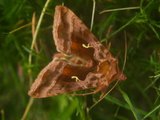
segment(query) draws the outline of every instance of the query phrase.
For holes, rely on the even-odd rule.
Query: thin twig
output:
[[[97,1],[93,0],[93,5],[92,14],[91,21],[90,30],[92,31],[94,20],[95,10],[96,2]]]

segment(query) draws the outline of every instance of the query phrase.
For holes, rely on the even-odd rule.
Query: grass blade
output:
[[[160,104],[152,110],[147,114],[144,116],[142,120],[144,120],[157,110],[160,108]]]
[[[136,120],[139,120],[136,112],[134,107],[131,102],[131,101],[126,93],[120,89],[119,90],[121,93],[124,99],[129,106],[130,109],[134,116]]]

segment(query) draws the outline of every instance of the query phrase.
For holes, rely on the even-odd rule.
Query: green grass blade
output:
[[[123,102],[116,98],[111,96],[112,95],[106,95],[108,96],[104,99],[119,106],[128,110],[130,110],[130,109],[129,105]],[[138,108],[135,108],[135,109],[138,113],[142,115],[146,115],[146,112]]]
[[[148,117],[153,113],[159,109],[160,109],[160,104],[152,110],[147,114],[144,116],[142,120],[144,120]]]
[[[117,30],[110,35],[109,38],[113,37],[115,35],[121,31],[135,20],[136,20],[137,16],[138,15],[135,16],[125,24]]]
[[[140,120],[138,118],[138,116],[132,103],[131,102],[131,101],[126,93],[120,89],[119,89],[124,99],[129,106],[130,109],[134,116],[136,120]]]

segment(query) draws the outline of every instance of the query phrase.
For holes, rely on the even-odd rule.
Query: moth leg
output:
[[[110,50],[111,46],[111,42],[109,42],[107,46],[107,49]]]
[[[105,97],[107,92],[107,87],[103,87],[105,88],[101,89],[101,92],[100,99]]]
[[[88,95],[95,94],[101,91],[100,89],[98,90],[99,89],[96,90],[91,92],[85,93],[80,94],[82,93],[79,94],[73,94],[71,95],[78,96],[84,96]]]
[[[102,95],[103,98],[103,94],[104,96],[107,90],[107,86],[105,86],[101,87],[103,86],[99,87],[93,91],[91,92],[79,94],[73,94],[71,95],[80,96],[84,96],[98,93],[99,92],[103,93],[101,94],[100,99]]]
[[[95,91],[91,92],[80,94],[72,94],[70,95],[77,96],[85,96],[93,94],[97,94],[94,92]]]

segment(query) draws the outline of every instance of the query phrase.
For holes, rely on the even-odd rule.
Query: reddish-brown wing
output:
[[[75,63],[71,64],[70,63],[66,57],[59,53],[60,54],[55,54],[54,59],[42,70],[33,84],[29,92],[29,95],[36,98],[40,98],[52,96],[59,94],[71,92],[79,90],[81,90],[96,87],[98,81],[93,81],[91,84],[85,81],[83,81],[88,73],[93,70],[92,69],[90,66],[85,66],[78,64]],[[72,76],[78,76],[80,80],[77,81],[76,79],[72,78]],[[66,60],[64,59],[65,57],[66,59]],[[92,75],[91,75],[92,77],[94,76]]]
[[[88,89],[95,88],[94,93],[99,91],[103,91],[103,89],[106,89],[109,84],[114,80],[124,80],[125,76],[121,73],[118,67],[118,62],[110,53],[96,38],[82,22],[74,13],[67,8],[63,6],[57,6],[55,10],[54,24],[53,29],[54,40],[56,45],[57,51],[61,53],[56,54],[51,62],[42,70],[33,84],[29,92],[30,96],[39,98],[52,96],[56,95],[75,91]]]
[[[96,47],[98,41],[85,25],[83,23],[72,11],[67,8],[63,6],[56,6],[55,11],[54,21],[53,32],[54,39],[56,47],[58,52],[62,52],[66,54],[75,54],[82,57],[87,56],[88,58],[88,56],[93,54],[93,50],[91,53],[90,49],[84,49],[83,44],[86,45],[90,44],[93,48],[94,47],[93,45],[94,43]],[[86,54],[83,53],[85,52]]]

